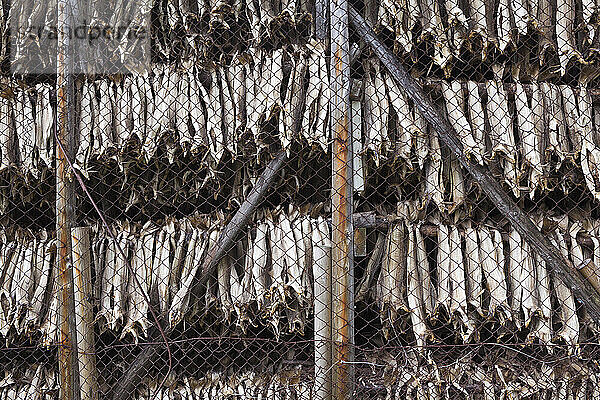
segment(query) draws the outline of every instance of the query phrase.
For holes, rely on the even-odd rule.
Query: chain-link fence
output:
[[[599,10],[593,1],[342,1],[252,1],[128,0],[99,2],[14,0],[1,2],[0,169],[0,399],[363,399],[600,399],[599,339],[600,295],[600,161]]]

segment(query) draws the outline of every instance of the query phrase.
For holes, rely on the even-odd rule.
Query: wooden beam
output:
[[[93,297],[91,279],[92,275],[91,266],[91,251],[89,227],[77,227],[72,229],[72,250],[74,278],[75,319],[77,330],[77,349],[79,364],[80,400],[98,400],[98,384],[97,380],[94,326]]]
[[[540,231],[531,220],[508,194],[503,189],[488,170],[473,162],[466,156],[463,150],[463,146],[451,125],[435,107],[433,103],[425,94],[422,89],[412,76],[408,74],[397,58],[378,38],[372,29],[354,8],[350,6],[349,13],[350,21],[360,38],[368,44],[403,90],[413,101],[421,113],[437,133],[439,137],[458,160],[463,168],[472,176],[496,207],[527,242],[542,258],[553,271],[556,277],[560,279],[572,290],[574,294],[586,307],[590,315],[595,321],[600,322],[600,296],[589,282],[573,267],[564,259],[560,253]]]
[[[74,158],[74,79],[73,75],[74,59],[73,45],[69,32],[73,24],[76,7],[76,0],[58,0],[57,31],[58,36],[57,47],[57,124],[56,129],[57,139],[62,143],[62,147],[56,147],[56,209],[58,290],[59,306],[58,321],[59,337],[58,354],[60,391],[58,396],[62,400],[70,400],[78,398],[77,361],[74,300],[72,267],[71,260],[71,231],[75,218],[74,184],[68,175],[69,168],[67,158]]]
[[[354,230],[352,222],[353,169],[352,150],[352,137],[350,133],[350,112],[351,108],[350,97],[351,86],[350,71],[350,56],[348,14],[348,0],[331,0],[330,5],[330,94],[330,129],[332,141],[332,191],[331,195],[332,213],[331,267],[332,301],[331,307],[332,317],[332,399],[339,400],[351,399],[353,391],[353,317],[354,301],[353,278],[353,238]]]

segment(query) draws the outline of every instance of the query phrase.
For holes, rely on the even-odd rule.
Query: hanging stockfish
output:
[[[131,102],[132,123],[131,134],[136,137],[139,142],[143,145],[146,135],[146,127],[147,123],[146,116],[146,98],[147,94],[144,89],[144,78],[142,75],[138,75],[131,83]]]
[[[270,285],[268,281],[269,274],[268,255],[268,251],[270,243],[269,239],[271,236],[270,226],[265,220],[258,223],[256,230],[256,236],[252,244],[253,248],[252,253],[254,262],[252,266],[252,275],[254,279],[254,289],[256,293],[259,314],[264,314],[269,306],[267,295],[270,289]]]
[[[74,166],[87,178],[89,178],[88,171],[88,162],[91,157],[93,148],[93,137],[92,135],[94,130],[93,126],[94,118],[92,103],[95,102],[93,88],[93,83],[87,80],[81,85],[80,92],[80,110],[78,127],[79,139],[79,144],[74,162]]]
[[[172,229],[175,230],[171,236],[171,241],[170,245],[172,250],[173,256],[170,266],[168,297],[168,303],[172,308],[172,301],[179,289],[182,279],[182,275],[184,267],[186,255],[187,243],[189,234],[188,220],[185,220],[179,223],[178,230],[173,225]]]
[[[510,0],[499,0],[498,7],[495,13],[496,17],[496,33],[495,39],[496,45],[501,53],[505,53],[506,49],[511,45],[515,45],[515,38],[512,37],[511,33],[510,14],[508,2]]]
[[[466,191],[464,182],[464,178],[460,164],[456,158],[451,154],[448,167],[449,168],[448,175],[449,184],[450,188],[451,200],[449,207],[447,208],[447,212],[450,213],[454,212],[460,205],[462,205],[466,197]]]
[[[204,148],[209,149],[209,142],[207,134],[206,115],[206,109],[201,99],[207,99],[207,94],[205,88],[198,80],[196,73],[192,71],[188,71],[189,91],[190,95],[189,100],[190,114],[189,116],[191,124],[193,128],[193,136],[191,144],[191,150],[192,154],[196,155]]]
[[[536,253],[534,253],[534,259],[535,263],[537,298],[539,299],[540,311],[538,314],[538,321],[536,327],[532,329],[531,335],[538,338],[542,344],[549,344],[552,338],[552,310],[550,286],[550,277],[544,260]]]
[[[411,113],[413,117],[414,125],[416,130],[415,133],[415,145],[414,145],[417,158],[417,163],[421,171],[423,171],[425,163],[430,151],[428,128],[427,122],[421,114],[414,105],[411,108]]]
[[[157,97],[161,94],[158,90],[161,83],[160,70],[155,70],[153,76],[151,76],[147,73],[143,75],[143,82],[142,91],[146,96],[146,134],[143,141],[142,152],[146,164],[155,154],[158,147],[158,141],[160,138],[160,125],[158,117],[161,111],[158,111],[158,107],[159,103],[163,103]]]
[[[467,317],[467,298],[466,293],[465,270],[460,233],[456,227],[450,226],[449,228],[450,262],[450,284],[451,298],[449,311],[454,320],[454,324],[458,329],[462,336],[464,341],[468,341],[475,331],[472,321]]]
[[[115,130],[116,144],[119,150],[124,148],[131,135],[132,121],[132,96],[131,92],[132,80],[130,76],[126,76],[119,82],[114,82],[114,93],[115,97],[114,102],[116,106],[115,113]]]
[[[128,320],[122,331],[121,338],[122,340],[127,334],[131,334],[136,344],[140,336],[146,336],[149,323],[147,318],[148,308],[148,304],[146,300],[149,296],[149,290],[151,286],[153,233],[155,229],[150,224],[146,224],[136,239],[132,244],[132,259],[131,263],[134,275],[130,275],[127,283],[128,303],[127,309],[128,315]]]
[[[3,246],[3,260],[4,258],[3,269],[0,284],[0,312],[5,323],[0,328],[0,334],[6,339],[11,326],[14,314],[13,311],[14,300],[11,292],[11,288],[15,272],[21,258],[22,250],[22,244],[17,241],[13,241],[11,247]]]
[[[48,84],[41,84],[36,86],[37,95],[36,100],[36,146],[39,158],[44,162],[46,168],[52,167],[53,153],[53,146],[54,142],[53,138],[54,116],[54,112],[50,102],[51,89]],[[0,150],[3,159],[4,156],[2,144],[3,142],[2,133],[0,133]],[[3,116],[6,110],[3,110],[4,104],[0,98],[0,112]],[[0,128],[0,131],[7,132],[6,128]]]
[[[34,285],[30,299],[30,307],[28,308],[25,323],[29,330],[32,331],[39,328],[42,317],[41,313],[45,298],[47,293],[52,270],[52,255],[51,251],[53,242],[47,238],[47,232],[43,231],[40,236],[40,240],[37,247],[34,271],[35,276]]]
[[[377,233],[377,239],[374,247],[370,254],[371,255],[364,273],[360,281],[357,286],[355,302],[366,301],[370,300],[368,295],[372,288],[375,278],[379,271],[382,260],[387,244],[387,235],[382,233]],[[416,265],[421,266],[419,262]]]
[[[23,332],[24,328],[23,324],[25,315],[27,311],[31,306],[30,301],[32,293],[35,287],[34,272],[36,261],[37,248],[38,244],[37,238],[31,239],[28,237],[23,245],[24,249],[22,253],[22,259],[16,269],[13,281],[14,303],[14,312],[15,317],[13,325],[16,329],[17,336]]]
[[[263,60],[262,54],[260,48],[251,48],[252,53],[245,56],[247,60],[244,64],[246,83],[245,81],[246,91],[246,101],[247,123],[247,128],[250,132],[253,140],[258,146],[260,145],[259,139],[260,129],[259,125],[261,117],[259,110],[261,105],[265,100],[265,94],[263,88],[261,72],[261,64]],[[258,147],[256,153],[260,153],[261,147]]]
[[[308,52],[308,86],[306,92],[306,104],[302,121],[302,131],[310,146],[320,145],[323,152],[327,152],[329,147],[328,136],[329,127],[327,123],[328,119],[330,90],[329,83],[328,68],[323,44],[319,41],[313,41],[307,46]]]
[[[578,108],[576,95],[571,87],[567,85],[560,85],[559,87],[562,97],[562,102],[564,109],[564,115],[568,131],[568,134],[573,151],[572,156],[575,160],[580,153],[582,146],[582,141],[584,137],[585,133],[579,123],[580,115]]]
[[[219,66],[217,71],[218,83],[220,87],[222,108],[221,111],[224,130],[223,131],[223,140],[225,147],[234,159],[237,155],[236,121],[237,117],[236,115],[237,109],[236,105],[234,101],[233,82],[231,81],[235,78],[231,75],[231,67]]]
[[[434,204],[439,208],[443,206],[444,193],[442,159],[441,149],[437,135],[433,134],[429,134],[429,156],[425,166],[425,183],[423,186],[423,192],[421,208],[426,207],[429,202],[433,200]]]
[[[111,320],[111,316],[113,297],[113,279],[116,273],[115,264],[115,241],[102,238],[107,241],[104,254],[99,254],[100,257],[105,259],[103,260],[104,268],[102,278],[101,292],[100,297],[100,307],[96,319],[99,321],[103,321],[104,326],[112,326]]]
[[[218,285],[217,289],[218,297],[218,306],[226,322],[231,322],[231,311],[233,306],[230,294],[231,276],[231,271],[233,268],[231,257],[229,255],[225,255],[218,263],[217,268],[217,279]]]
[[[448,76],[450,72],[450,63],[452,56],[446,31],[442,22],[440,10],[440,3],[433,0],[419,0],[421,12],[421,18],[422,32],[419,41],[427,40],[428,41],[433,41],[433,62],[439,66]]]
[[[175,155],[178,147],[174,136],[176,128],[176,117],[178,108],[184,106],[177,103],[177,92],[179,85],[180,74],[169,68],[164,68],[163,78],[161,86],[162,91],[158,109],[166,108],[166,112],[162,113],[159,118],[160,123],[161,135],[167,133],[166,148],[168,162],[171,164],[175,162]]]
[[[114,147],[112,127],[113,129],[113,112],[112,97],[110,93],[109,80],[103,79],[97,82],[99,97],[97,108],[98,113],[93,114],[98,116],[97,123],[93,125],[94,127],[94,137],[99,139],[99,144],[98,155],[105,155],[108,150]]]
[[[487,114],[491,130],[489,136],[492,147],[492,156],[496,156],[502,153],[502,158],[506,183],[510,186],[516,198],[520,196],[520,189],[517,164],[517,155],[513,133],[513,127],[511,118],[508,107],[508,99],[497,70],[496,73],[495,79],[488,81],[486,85],[488,94],[487,110]]]
[[[471,151],[476,154],[476,160],[483,159],[485,152],[485,132],[484,128],[485,124],[485,115],[479,90],[479,86],[476,82],[468,81],[467,84],[467,92],[468,104],[467,108],[469,115],[471,126],[471,131],[474,143],[474,146]]]
[[[215,66],[210,72],[211,81],[207,99],[205,103],[207,107],[207,111],[206,128],[209,141],[209,153],[215,165],[220,161],[225,149],[225,144],[223,140],[222,124],[223,110],[218,79],[217,67]]]
[[[288,149],[291,142],[294,139],[292,135],[297,132],[298,128],[296,125],[303,107],[305,99],[305,78],[308,67],[308,62],[303,50],[296,48],[291,58],[294,65],[291,72],[285,99],[283,106],[283,116],[280,120],[280,132],[283,148]]]
[[[560,75],[564,75],[566,71],[568,63],[574,58],[583,63],[585,62],[576,47],[575,36],[576,25],[575,24],[575,15],[576,9],[574,0],[557,0],[556,7],[556,23],[555,27],[556,31],[557,49],[560,62]]]
[[[471,227],[470,220],[465,227],[465,251],[464,256],[466,279],[466,288],[467,300],[474,308],[480,316],[484,316],[482,305],[482,297],[484,293],[482,266],[480,260],[480,256],[479,252],[480,246],[477,229]]]
[[[558,308],[555,313],[556,321],[560,324],[561,328],[556,333],[555,339],[560,338],[568,345],[568,352],[577,354],[579,351],[577,345],[579,337],[579,321],[577,316],[575,299],[571,291],[562,281],[562,280],[554,275],[553,278],[554,289],[558,300]],[[565,260],[570,260],[568,247],[564,235],[568,228],[568,218],[566,215],[559,219],[559,229],[551,236],[551,240],[559,249]]]
[[[14,108],[15,122],[16,138],[18,145],[20,165],[21,170],[24,175],[32,174],[37,175],[33,169],[34,163],[35,129],[35,125],[33,112],[33,108],[28,91],[24,89],[20,89],[16,91],[14,102]]]
[[[483,153],[478,151],[478,145],[473,135],[471,128],[465,114],[466,105],[461,83],[458,81],[454,80],[450,82],[442,81],[442,91],[445,102],[448,118],[455,130],[459,134],[459,138],[462,143],[465,150],[466,154],[476,160],[479,164],[483,165]]]
[[[191,114],[191,99],[192,95],[190,91],[190,74],[186,72],[179,74],[178,84],[176,90],[175,102],[176,106],[175,115],[175,123],[180,145],[186,153],[193,139],[193,135],[190,129],[189,119]]]
[[[58,278],[56,270],[53,267],[49,281],[50,294],[49,295],[49,307],[43,318],[41,318],[40,330],[42,338],[41,339],[42,346],[49,346],[56,342],[58,331],[57,326],[59,306],[58,291]]]
[[[562,107],[560,103],[560,98],[555,85],[552,85],[546,82],[541,82],[540,86],[544,100],[544,105],[545,117],[547,121],[548,132],[547,134],[548,140],[545,152],[553,154],[560,160],[556,165],[557,170],[563,162],[565,157],[561,143],[560,136],[566,136],[564,130],[566,127],[564,124],[564,119],[562,113]]]
[[[522,239],[516,230],[511,229],[509,236],[509,246],[510,250],[509,267],[509,277],[512,294],[511,295],[512,302],[513,320],[520,329],[522,326],[528,327],[531,322],[532,318],[538,311],[538,300],[536,295],[535,280],[535,273],[532,253],[526,241]]]
[[[504,273],[504,265],[503,244],[501,234],[496,230],[490,231],[487,227],[483,226],[478,231],[480,242],[480,258],[487,289],[490,295],[490,300],[488,312],[488,317],[496,317],[502,321],[506,318],[505,312],[509,309],[508,303],[507,286]]]
[[[519,136],[521,139],[521,147],[524,163],[529,169],[529,177],[528,181],[530,198],[533,199],[536,189],[541,189],[543,186],[543,171],[541,165],[543,156],[541,152],[542,143],[539,141],[544,138],[536,134],[535,119],[533,113],[533,107],[529,106],[529,100],[522,84],[517,81],[515,87],[515,100],[517,125],[519,132]],[[536,90],[535,84],[531,90]]]
[[[438,225],[437,248],[437,275],[438,279],[437,290],[437,301],[434,313],[439,316],[442,306],[446,311],[450,311],[452,290],[451,281],[451,270],[452,264],[450,259],[451,255],[449,231],[449,227],[441,223]]]
[[[581,165],[587,186],[590,191],[596,199],[600,199],[600,149],[594,139],[594,127],[592,123],[592,101],[587,89],[585,86],[581,86],[578,101],[579,109],[580,113],[579,118],[579,125],[583,133],[582,136]]]
[[[395,80],[390,77],[388,73],[384,71],[384,81],[386,86],[387,92],[386,100],[392,107],[397,116],[396,120],[397,124],[394,152],[396,156],[402,157],[409,166],[411,162],[412,136],[416,137],[419,133],[419,129],[415,123],[405,94],[401,92]]]
[[[547,53],[557,49],[553,40],[553,36],[555,28],[555,24],[552,22],[555,16],[556,9],[550,0],[540,0],[536,2],[537,4],[537,30],[541,33],[539,43],[539,48],[538,53],[540,57],[540,66],[545,65],[549,57]]]
[[[12,115],[11,108],[11,100],[3,96],[0,96],[0,113],[1,117],[0,128],[0,153],[1,159],[0,166],[0,170],[10,168],[13,163],[14,158],[13,153],[13,127],[11,115]]]
[[[422,348],[426,343],[427,338],[430,334],[427,329],[425,322],[426,317],[425,310],[425,301],[424,292],[428,292],[430,288],[428,286],[429,277],[427,272],[427,283],[419,273],[424,269],[418,267],[418,246],[416,234],[420,227],[413,224],[409,227],[408,239],[407,260],[407,293],[409,313],[412,323],[412,327],[415,337],[417,346]]]

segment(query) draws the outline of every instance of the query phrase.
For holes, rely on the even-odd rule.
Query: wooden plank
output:
[[[330,67],[331,90],[330,107],[330,129],[332,141],[332,287],[332,337],[333,341],[332,356],[332,399],[351,399],[353,391],[353,314],[354,304],[353,277],[353,244],[352,205],[353,185],[352,138],[350,132],[350,92],[351,88],[349,35],[348,22],[348,4],[346,0],[334,0],[330,3],[330,50],[331,54]]]
[[[74,400],[79,393],[77,375],[77,352],[75,346],[77,338],[75,330],[75,316],[73,292],[73,276],[71,266],[71,229],[74,219],[74,186],[68,175],[69,170],[67,157],[74,158],[74,109],[73,44],[68,32],[73,23],[76,6],[76,0],[58,0],[57,29],[58,36],[57,49],[57,125],[56,129],[57,139],[64,145],[56,150],[56,204],[58,285],[59,307],[58,320],[59,337],[58,356],[59,368],[60,400]]]
[[[377,37],[372,29],[354,8],[350,6],[349,13],[350,21],[360,38],[367,43],[400,86],[413,101],[421,113],[437,133],[440,139],[457,158],[463,168],[467,170],[497,208],[518,232],[541,257],[560,279],[572,290],[574,294],[586,307],[591,316],[595,321],[600,322],[600,296],[589,282],[573,267],[564,259],[560,253],[540,231],[531,220],[493,177],[488,170],[471,161],[464,153],[463,146],[451,125],[435,107],[433,103],[425,94],[422,89],[412,76],[408,74],[395,56]]]
[[[80,400],[98,400],[98,387],[96,365],[93,304],[91,261],[90,229],[86,227],[77,227],[72,229],[72,249],[74,281],[75,319],[77,330],[77,351],[79,363]]]

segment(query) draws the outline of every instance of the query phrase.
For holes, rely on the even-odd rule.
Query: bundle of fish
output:
[[[356,301],[366,301],[369,295],[379,307],[386,337],[390,336],[391,329],[406,335],[411,330],[419,347],[445,339],[436,336],[436,328],[441,324],[452,327],[457,339],[465,343],[478,341],[481,325],[493,322],[498,337],[519,333],[526,334],[526,343],[565,344],[569,352],[578,353],[578,342],[587,340],[589,335],[595,335],[598,329],[585,314],[578,316],[576,301],[570,289],[548,270],[545,263],[513,229],[504,234],[483,224],[476,226],[469,221],[457,226],[440,223],[434,219],[426,221],[418,220],[403,207],[399,207],[398,219],[385,234],[380,234],[365,272],[357,287]],[[557,225],[556,231],[551,230],[547,233],[566,258],[575,266],[581,265],[586,258],[600,263],[600,233],[597,223],[582,223],[565,217],[549,218],[545,223]],[[590,237],[595,246],[592,250],[581,245],[581,236]],[[434,237],[425,238],[421,230],[431,232],[432,227],[436,232]],[[432,241],[435,248],[428,253],[427,241]],[[426,222],[428,229],[422,228]]]
[[[43,231],[35,235],[30,232],[19,232],[9,240],[5,231],[1,233],[0,244],[0,336],[7,344],[14,338],[24,335],[32,335],[37,332],[41,332],[43,344],[54,343],[57,332],[57,323],[58,301],[56,297],[56,291],[53,265],[55,257],[55,239],[50,239],[48,232]]]
[[[465,48],[476,55],[480,53],[479,60],[486,60],[490,54],[504,54],[513,52],[520,46],[534,46],[538,51],[538,67],[550,67],[563,76],[570,61],[577,61],[584,65],[593,57],[592,44],[596,36],[596,4],[589,0],[578,2],[571,0],[525,2],[518,0],[502,0],[498,3],[475,0],[468,2],[450,1],[442,2],[419,0],[411,0],[405,3],[389,1],[370,1],[365,4],[365,17],[372,26],[377,25],[395,35],[396,45],[399,50],[409,54],[424,42],[431,45],[431,57],[433,62],[448,74],[452,71],[452,60],[462,60]],[[523,43],[526,35],[529,39],[536,37],[536,41]],[[548,64],[558,58],[558,66]],[[582,13],[576,17],[576,8]]]
[[[181,57],[182,53],[172,54],[180,47],[184,48],[183,57],[196,56],[206,56],[203,50],[210,43],[221,48],[241,48],[249,42],[256,44],[271,42],[276,38],[283,41],[289,41],[296,36],[308,39],[311,32],[311,10],[313,6],[306,0],[298,2],[289,0],[275,1],[262,0],[255,2],[212,0],[208,2],[195,1],[173,2],[155,2],[160,17],[155,28],[156,42],[159,52],[167,58],[171,55]],[[174,46],[172,40],[179,42]]]
[[[135,399],[140,400],[148,400],[158,392],[158,398],[166,400],[224,399],[234,398],[239,399],[290,399],[307,400],[312,399],[312,382],[302,379],[310,376],[302,377],[300,368],[289,370],[284,370],[274,374],[262,374],[249,371],[238,373],[209,372],[203,377],[198,379],[185,377],[180,379],[170,376],[163,387],[158,387],[159,382],[154,379],[149,381],[144,389],[138,389]]]
[[[287,149],[292,141],[296,139],[301,124],[309,144],[318,144],[327,150],[327,114],[328,94],[327,67],[324,48],[316,44],[311,46],[291,46],[268,53],[256,48],[235,57],[229,65],[215,65],[209,70],[192,68],[184,72],[173,71],[168,67],[158,66],[149,74],[85,82],[77,89],[80,100],[79,136],[76,163],[81,172],[87,175],[90,159],[105,156],[116,158],[131,141],[140,148],[141,156],[147,161],[155,156],[160,143],[166,142],[168,160],[173,162],[178,148],[199,156],[207,153],[210,166],[218,164],[226,151],[234,158],[240,155],[248,138],[259,153],[270,141],[268,135],[278,135],[283,146]],[[275,126],[278,132],[268,132],[267,123]],[[307,73],[311,75],[306,88],[304,82]],[[284,68],[284,63],[290,65],[289,71]],[[306,111],[302,111],[306,101]]]
[[[55,399],[58,394],[58,377],[54,368],[41,365],[33,365],[24,372],[8,371],[0,372],[3,376],[0,380],[0,399],[4,400],[23,399],[50,400]]]
[[[468,399],[474,398],[488,400],[502,399],[535,398],[558,400],[567,399],[584,399],[595,398],[600,395],[600,372],[587,365],[570,362],[569,366],[551,365],[547,363],[519,363],[512,360],[496,359],[493,364],[483,364],[479,361],[460,359],[450,363],[430,361],[426,363],[420,361],[410,350],[406,360],[397,360],[390,354],[385,362],[388,366],[383,379],[387,392],[387,398],[429,399],[433,400]]]
[[[118,245],[101,230],[92,238],[96,281],[96,295],[99,300],[98,320],[105,329],[120,330],[122,339],[129,334],[136,340],[146,335],[149,322],[147,296],[151,299],[158,313],[168,313],[170,324],[174,325],[185,318],[191,321],[199,313],[206,315],[212,310],[222,324],[234,324],[244,332],[250,324],[267,323],[278,336],[280,332],[303,332],[312,304],[312,265],[317,262],[326,263],[324,259],[312,260],[312,243],[330,235],[324,219],[312,219],[293,209],[286,213],[277,210],[258,222],[243,241],[219,262],[217,271],[199,291],[193,291],[198,269],[209,249],[216,243],[222,226],[219,221],[199,220],[171,221],[162,227],[146,224],[143,228],[124,223],[118,235]]]
[[[558,181],[564,192],[568,193],[570,182],[557,178],[559,169],[567,170],[581,164],[587,188],[600,200],[600,191],[596,183],[599,178],[596,164],[600,161],[600,143],[597,133],[600,129],[600,104],[593,103],[589,90],[585,86],[573,87],[545,82],[526,84],[518,82],[511,86],[514,96],[510,96],[498,77],[484,83],[452,81],[440,83],[447,118],[456,131],[466,152],[474,161],[501,169],[504,181],[517,198],[526,191],[532,199],[536,194],[555,189],[554,181]],[[376,165],[382,160],[402,158],[409,167],[422,169],[424,176],[421,197],[451,212],[464,201],[466,193],[463,173],[456,159],[447,152],[443,153],[437,135],[375,59],[365,63],[366,74],[362,104],[364,108],[363,130],[364,134],[363,151],[373,158]]]

